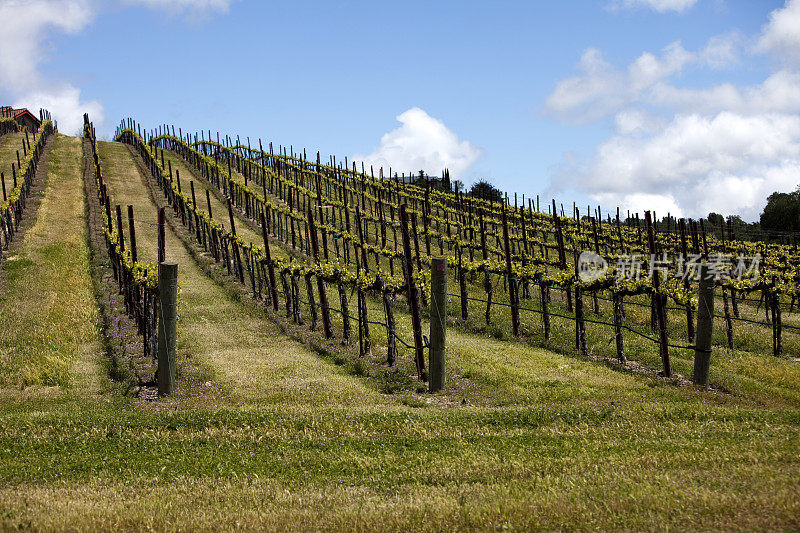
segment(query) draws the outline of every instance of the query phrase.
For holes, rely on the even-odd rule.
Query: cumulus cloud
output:
[[[617,194],[601,193],[592,195],[592,199],[603,205],[614,206],[621,206],[624,210],[621,216],[625,216],[627,211],[643,214],[646,210],[655,211],[657,217],[660,218],[669,214],[672,216],[680,218],[687,216],[684,211],[678,204],[676,200],[671,194],[643,193],[633,193],[621,195]]]
[[[608,204],[638,209],[646,201],[652,201],[651,208],[696,216],[726,209],[752,219],[758,216],[765,198],[776,189],[793,189],[800,180],[800,116],[783,114],[744,116],[729,112],[723,112],[711,117],[696,115],[679,115],[656,134],[646,137],[617,134],[600,145],[591,164],[580,172],[579,184],[594,198]]]
[[[47,108],[58,122],[62,131],[72,134],[80,131],[83,113],[87,111],[96,123],[102,122],[103,108],[99,101],[81,101],[80,90],[68,83],[50,83],[43,80],[38,66],[47,59],[48,37],[57,32],[72,34],[82,31],[93,19],[94,13],[88,0],[6,0],[0,3],[0,20],[13,21],[3,26],[4,38],[0,53],[0,98],[12,100],[15,107],[27,107],[36,115],[40,108]]]
[[[99,100],[85,101],[81,99],[81,90],[68,82],[43,79],[38,66],[47,59],[51,37],[60,33],[73,34],[80,32],[94,20],[97,2],[93,0],[0,0],[0,21],[10,21],[3,25],[3,43],[0,47],[0,103],[13,101],[15,107],[28,107],[36,114],[40,106],[49,109],[59,124],[61,130],[68,133],[79,133],[82,123],[82,114],[87,111],[96,125],[101,126],[103,119],[103,106]],[[161,11],[202,15],[209,12],[227,12],[233,0],[121,0],[126,4],[136,4]]]
[[[58,123],[59,130],[63,133],[71,135],[79,135],[83,127],[83,113],[88,113],[92,121],[95,125],[103,123],[104,118],[103,107],[100,101],[96,100],[86,101],[81,100],[80,89],[69,84],[65,84],[47,90],[28,92],[14,103],[14,107],[27,107],[33,110],[37,110],[41,108],[48,109]]]
[[[544,113],[565,122],[582,123],[613,117],[614,133],[597,147],[586,162],[568,164],[569,172],[560,174],[551,181],[554,191],[570,185],[610,208],[617,206],[632,210],[655,209],[660,213],[697,217],[712,211],[738,214],[749,220],[757,219],[768,195],[777,190],[793,190],[800,182],[800,73],[789,60],[760,83],[749,85],[721,83],[704,87],[682,87],[675,83],[686,67],[718,69],[738,64],[744,38],[736,32],[711,38],[703,49],[688,51],[675,41],[656,55],[645,51],[625,68],[617,68],[605,60],[599,50],[587,49],[577,66],[578,74],[560,81],[545,103]],[[800,58],[800,0],[790,0],[784,8],[774,11],[757,41],[759,50],[788,58]],[[565,154],[565,162],[576,159]]]
[[[481,153],[480,149],[468,141],[462,140],[441,121],[430,116],[420,108],[414,107],[402,113],[396,117],[401,126],[383,135],[379,145],[368,155],[357,154],[353,156],[353,161],[363,161],[365,165],[377,168],[383,167],[387,173],[390,166],[393,172],[404,173],[414,173],[423,169],[428,175],[439,175],[444,168],[448,168],[454,178],[459,176],[478,159]]]
[[[675,12],[682,12],[687,10],[696,4],[698,0],[617,0],[611,4],[611,7],[616,9],[623,8],[648,8],[660,13],[665,13],[670,11]]]
[[[696,217],[703,216],[712,211],[737,214],[748,220],[757,219],[768,195],[775,191],[792,191],[800,182],[800,115],[784,113],[741,114],[725,110],[714,115],[680,114],[668,119],[633,110],[619,113],[616,117],[616,133],[599,145],[588,162],[581,165],[573,165],[556,182],[560,187],[571,186],[583,191],[594,200],[610,208],[618,206],[633,211],[655,209],[660,213]]]
[[[800,66],[800,0],[788,0],[783,8],[774,11],[770,14],[769,21],[764,27],[757,46],[760,51],[772,53],[783,61],[796,66]]]
[[[740,37],[736,33],[711,38],[705,48],[696,52],[687,51],[678,40],[670,44],[658,54],[644,52],[623,70],[616,68],[604,59],[601,51],[591,47],[584,51],[577,68],[579,74],[560,81],[545,101],[544,113],[567,122],[584,123],[611,115],[632,104],[641,103],[671,105],[670,98],[681,99],[680,90],[666,82],[671,78],[678,76],[688,65],[702,65],[718,68],[737,62]]]
[[[658,115],[639,109],[629,109],[617,113],[615,117],[615,129],[618,134],[626,135],[639,136],[654,133],[664,126],[666,122],[664,118]]]
[[[6,0],[0,4],[0,20],[8,22],[3,24],[3,44],[0,48],[0,84],[12,90],[28,88],[39,81],[38,64],[45,59],[45,37],[49,32],[56,31],[75,33],[84,28],[93,19],[93,14],[87,1],[47,0]]]
[[[727,67],[739,63],[739,51],[744,40],[743,36],[737,30],[726,34],[711,37],[706,46],[699,56],[702,62],[711,68],[718,69]]]
[[[729,83],[699,89],[689,88],[681,88],[667,84],[659,84],[653,87],[647,96],[647,101],[652,104],[682,112],[688,111],[710,113],[728,110],[744,114],[769,113],[779,112],[794,113],[800,111],[800,100],[796,97],[800,89],[800,73],[784,70],[780,70],[770,76],[760,84],[742,87]]]

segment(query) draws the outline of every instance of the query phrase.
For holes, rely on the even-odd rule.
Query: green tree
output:
[[[775,192],[768,197],[766,206],[760,217],[761,228],[768,231],[800,231],[800,187],[792,193],[785,193]]]
[[[469,194],[476,197],[497,202],[503,200],[503,194],[499,189],[486,180],[480,180],[472,184]]]
[[[707,219],[712,228],[719,228],[720,224],[724,223],[725,219],[724,219],[723,215],[713,212],[709,212]]]

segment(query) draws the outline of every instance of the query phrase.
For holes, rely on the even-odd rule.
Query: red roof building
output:
[[[24,127],[31,132],[37,132],[41,124],[40,120],[26,108],[15,109],[9,106],[0,107],[0,118],[13,118],[19,125]]]

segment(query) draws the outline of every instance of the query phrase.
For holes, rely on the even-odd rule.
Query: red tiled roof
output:
[[[42,124],[40,120],[26,108],[14,109],[9,106],[0,107],[0,116],[12,118],[16,119],[22,116],[28,115],[30,118],[38,124]]]

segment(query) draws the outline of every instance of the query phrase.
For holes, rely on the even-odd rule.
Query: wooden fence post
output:
[[[268,275],[269,293],[273,308],[274,311],[278,312],[278,298],[274,266],[272,261],[269,243],[267,233],[267,229],[265,217],[262,211],[261,215],[262,233],[264,244],[265,259]]]
[[[615,334],[617,356],[621,365],[627,362],[624,350],[624,346],[622,328],[622,323],[624,319],[623,312],[623,295],[615,290],[612,294]]]
[[[395,335],[396,328],[394,316],[389,293],[382,287],[381,293],[385,311],[387,323],[387,363],[389,367],[394,366],[396,357],[396,346]]]
[[[662,361],[663,371],[664,377],[671,377],[672,372],[668,348],[667,328],[665,308],[666,304],[666,297],[659,292],[660,280],[658,271],[653,269],[653,286],[654,292],[653,296],[655,303],[655,313],[657,322],[659,337],[659,349]],[[656,250],[654,234],[650,211],[645,211],[645,218],[649,250],[652,258],[655,259],[656,255]]]
[[[404,254],[404,267],[407,292],[412,321],[412,326],[415,348],[415,360],[418,372],[418,375],[421,380],[426,381],[423,339],[422,341],[421,322],[418,291],[413,278],[413,266],[409,230],[409,217],[406,208],[406,204],[400,205],[400,214]]]
[[[544,281],[540,281],[539,285],[541,298],[543,330],[545,340],[549,341],[551,337],[551,326],[549,309],[550,291],[549,286]]]
[[[158,212],[158,262],[159,264],[165,261],[165,208],[160,208]]]
[[[138,259],[137,254],[137,250],[135,230],[134,221],[134,210],[132,205],[128,205],[127,207],[130,242],[130,246],[131,258],[134,263],[136,263]]]
[[[325,281],[321,275],[317,275],[316,277],[322,317],[323,327],[323,331],[326,339],[333,338],[333,333],[331,323],[327,296],[326,292]],[[313,215],[313,211],[309,206],[308,213],[308,220],[310,236],[314,258],[319,264],[319,247],[317,237],[317,230]]]
[[[708,268],[707,264],[700,265],[699,297],[698,306],[693,379],[695,384],[706,386],[708,382],[713,328],[715,280],[708,275]]]
[[[467,276],[467,272],[463,265],[463,251],[460,245],[457,247],[458,253],[458,259],[459,263],[458,268],[458,277],[460,293],[461,318],[464,323],[468,320],[468,307]]]
[[[238,247],[236,240],[237,233],[236,232],[235,221],[233,213],[231,197],[227,197],[227,205],[229,217],[231,239],[230,239],[233,250],[234,267],[236,270],[236,276],[243,284],[244,280],[243,273]]]
[[[687,238],[686,221],[682,217],[679,221],[679,230],[681,246],[681,251],[684,263],[688,260],[688,251]],[[694,329],[693,310],[691,302],[687,302],[686,305],[687,331],[687,338],[690,343],[694,341],[695,333]],[[684,280],[683,282],[684,288],[688,293],[689,287],[689,283],[688,276],[684,276]]]
[[[723,309],[726,325],[726,331],[727,345],[730,350],[734,349],[733,328],[732,321],[730,313],[729,304],[727,293],[724,286],[721,288],[723,303]]]
[[[502,217],[503,233],[506,269],[507,275],[512,324],[512,332],[514,337],[518,337],[520,325],[518,304],[517,283],[515,276],[512,270],[511,252],[510,248],[507,215],[505,206],[503,206]]]
[[[781,356],[783,352],[782,331],[782,318],[781,314],[779,293],[775,290],[772,294],[772,313],[773,335],[773,352],[775,356]],[[773,287],[777,286],[775,280],[773,280]]]
[[[168,395],[174,393],[174,384],[176,376],[176,333],[177,311],[177,280],[178,264],[162,262],[159,265],[159,303],[158,342],[158,392],[160,396]]]
[[[433,257],[431,261],[431,289],[429,365],[430,369],[429,392],[437,392],[443,388],[445,380],[445,345],[447,310],[447,279],[446,272],[448,260],[444,257]]]

